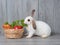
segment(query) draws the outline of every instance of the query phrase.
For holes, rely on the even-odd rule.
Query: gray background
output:
[[[52,32],[59,33],[60,33],[60,0],[0,0],[0,29],[2,29],[2,24],[6,21],[8,21],[10,23],[14,20],[20,19],[24,19],[26,16],[31,15],[31,10],[34,9],[36,10],[35,14],[35,18],[36,20],[40,20],[44,21],[50,25],[52,29]]]

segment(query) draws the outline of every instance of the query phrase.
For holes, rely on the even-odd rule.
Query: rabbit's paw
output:
[[[31,36],[26,36],[26,38],[31,38]]]
[[[41,37],[45,39],[45,38],[49,37],[46,35],[42,35]]]

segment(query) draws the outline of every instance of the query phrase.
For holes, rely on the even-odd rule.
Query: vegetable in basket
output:
[[[4,26],[3,24],[3,28],[10,29],[10,28],[15,29],[21,29],[26,26],[28,25],[24,24],[24,19],[20,20],[13,21],[10,25],[8,22],[5,22]]]
[[[9,23],[7,22],[5,22],[3,26],[3,28],[8,29],[12,28],[11,27]]]

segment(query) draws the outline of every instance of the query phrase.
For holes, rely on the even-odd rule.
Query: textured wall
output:
[[[50,25],[52,29],[52,32],[54,32],[58,33],[56,32],[60,33],[60,0],[0,0],[0,28],[2,24],[6,21],[12,22],[13,20],[22,19],[29,15],[31,15],[31,10],[34,9],[36,10],[35,15],[35,19],[44,21]]]
[[[60,0],[39,0],[39,9],[38,13],[39,11],[39,16],[38,16],[40,20],[42,20],[46,22],[51,26],[52,30],[52,32],[56,32],[60,33]]]

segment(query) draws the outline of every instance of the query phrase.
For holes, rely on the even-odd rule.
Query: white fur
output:
[[[29,26],[26,27],[28,34],[29,35],[25,38],[30,38],[34,35],[37,35],[42,37],[43,38],[50,36],[51,32],[51,30],[50,26],[46,23],[42,21],[35,21],[36,25],[36,29],[37,30],[33,29],[32,24],[31,22],[33,21],[31,20],[35,20],[30,16],[29,16],[27,17],[26,17],[25,21],[23,22]],[[31,21],[29,23],[27,20],[30,19]]]
[[[51,32],[51,30],[50,26],[46,23],[42,21],[36,21],[36,24],[37,28],[35,34],[44,38],[45,37],[46,37],[50,36]]]
[[[35,31],[32,26],[33,25],[28,25],[28,27],[26,27],[28,35],[26,38],[30,38],[34,35]]]

